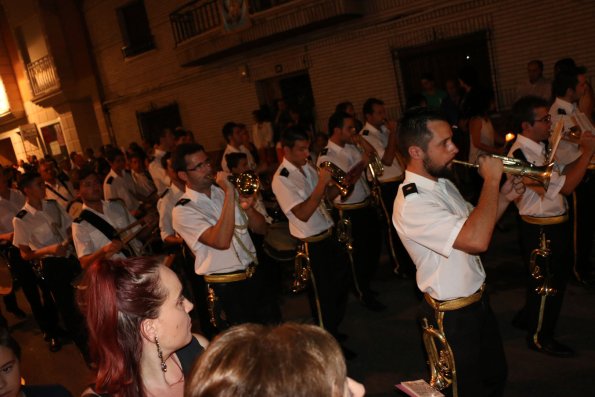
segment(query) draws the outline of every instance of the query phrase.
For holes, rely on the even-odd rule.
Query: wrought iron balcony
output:
[[[32,91],[33,97],[38,97],[52,93],[60,90],[60,82],[53,59],[50,54],[45,56],[28,64],[27,65],[27,72]]]
[[[174,38],[176,45],[188,39],[211,30],[221,25],[221,19],[217,0],[195,0],[181,7],[170,14],[170,21],[172,26]]]

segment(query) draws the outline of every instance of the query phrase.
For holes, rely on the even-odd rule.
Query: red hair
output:
[[[146,396],[140,373],[140,363],[142,352],[141,322],[145,319],[154,319],[158,317],[160,308],[168,293],[162,289],[159,279],[160,259],[153,257],[136,257],[131,259],[97,261],[87,269],[85,276],[86,289],[81,291],[79,302],[88,326],[90,353],[98,366],[95,385],[95,393],[107,393],[115,397]]]

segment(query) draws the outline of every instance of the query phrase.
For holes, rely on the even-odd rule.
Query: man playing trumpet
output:
[[[360,165],[358,174],[352,176],[354,184],[353,192],[345,198],[336,197],[332,203],[339,212],[339,221],[351,236],[345,237],[353,240],[353,250],[352,259],[354,268],[355,284],[358,297],[367,308],[373,311],[380,311],[387,308],[375,298],[370,287],[370,281],[378,265],[382,241],[381,236],[381,226],[377,211],[371,206],[370,197],[370,189],[362,176],[362,172],[369,161],[367,152],[361,153],[354,144],[359,142],[361,147],[371,151],[375,150],[360,136],[355,133],[355,121],[352,116],[344,112],[337,112],[330,116],[328,124],[330,138],[327,145],[321,152],[317,160],[318,166],[325,161],[330,161],[347,174],[353,169]]]
[[[422,319],[445,336],[452,351],[456,374],[452,394],[460,396],[495,396],[502,395],[507,373],[506,361],[496,319],[490,307],[485,288],[485,274],[479,254],[487,250],[496,223],[510,202],[516,196],[509,181],[500,193],[499,186],[503,169],[501,160],[490,157],[480,157],[478,170],[484,181],[477,207],[473,208],[461,195],[449,178],[453,160],[459,149],[453,144],[451,126],[441,114],[418,108],[406,114],[401,122],[399,133],[399,149],[407,163],[405,180],[399,189],[394,205],[393,222],[398,233],[417,268],[416,278],[418,287],[424,294],[421,310]],[[433,368],[439,363],[431,362]],[[433,376],[432,385],[437,383]]]
[[[185,185],[185,193],[174,207],[172,220],[173,228],[183,239],[195,257],[195,272],[199,275],[203,275],[208,287],[208,302],[211,312],[211,320],[221,330],[233,325],[248,322],[262,322],[266,319],[258,318],[258,311],[256,305],[262,292],[261,275],[257,268],[256,251],[247,229],[259,234],[264,234],[266,230],[266,222],[264,216],[254,209],[254,197],[246,197],[236,194],[236,189],[229,179],[229,172],[218,172],[214,178],[210,160],[200,144],[181,144],[175,147],[172,157],[172,166]],[[221,316],[217,311],[216,306],[221,308]]]
[[[566,196],[572,193],[581,181],[595,149],[595,137],[589,132],[583,132],[580,142],[580,156],[570,164],[554,167],[547,191],[535,184],[527,181],[527,190],[516,203],[522,219],[520,233],[524,261],[530,271],[525,308],[515,318],[514,324],[527,329],[527,344],[530,349],[560,357],[571,357],[574,353],[572,349],[554,340],[554,330],[560,312],[567,281],[572,271],[571,244],[571,224],[568,220]],[[540,166],[546,162],[545,142],[549,137],[551,125],[551,116],[548,112],[546,100],[535,97],[524,97],[515,103],[512,109],[516,127],[520,133],[511,148],[510,155]],[[549,243],[546,267],[536,273],[530,258],[532,253],[542,238]]]

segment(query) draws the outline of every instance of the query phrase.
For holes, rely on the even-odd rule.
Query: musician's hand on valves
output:
[[[502,185],[501,192],[506,198],[509,201],[513,201],[522,196],[526,189],[526,188],[523,182],[523,177],[516,175],[512,175],[507,178],[505,183]]]
[[[592,132],[588,131],[586,131],[582,133],[579,144],[582,150],[588,152],[592,154],[595,152],[595,136]]]
[[[230,180],[229,179],[230,173],[222,171],[218,171],[216,175],[215,181],[226,193],[229,192],[233,192],[234,187]]]
[[[239,195],[238,200],[238,202],[240,206],[243,210],[247,210],[253,207],[256,201],[256,199],[254,195],[253,196],[249,196]]]
[[[332,179],[332,175],[330,171],[328,169],[324,168],[320,168],[319,171],[319,183],[326,185],[329,185]]]
[[[478,163],[479,167],[478,171],[484,180],[485,181],[500,181],[502,175],[503,169],[503,164],[500,159],[488,156],[483,155],[478,157]]]

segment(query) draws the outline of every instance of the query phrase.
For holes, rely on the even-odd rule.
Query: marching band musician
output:
[[[80,264],[72,255],[68,237],[70,235],[71,219],[57,202],[53,200],[44,200],[45,192],[45,185],[39,173],[25,173],[19,181],[19,189],[25,193],[27,200],[21,211],[13,219],[14,234],[13,245],[19,248],[22,259],[29,261],[40,261],[42,268],[43,275],[54,298],[56,305],[69,334],[83,355],[87,363],[89,362],[86,331],[83,318],[76,305],[74,288],[71,284],[81,271]]]
[[[123,152],[116,148],[109,148],[106,153],[106,158],[110,166],[110,170],[103,183],[104,198],[107,200],[114,199],[119,199],[123,200],[128,210],[133,216],[141,216],[141,203],[137,198],[134,183],[130,174],[125,169],[126,162]]]
[[[361,148],[367,148],[360,135],[355,134],[355,119],[346,112],[336,112],[329,118],[328,127],[330,137],[327,145],[321,152],[317,160],[318,166],[325,161],[329,161],[343,170],[346,174],[357,165],[363,164],[358,175],[354,175],[356,182],[352,193],[345,199],[337,196],[332,203],[340,213],[339,222],[346,222],[350,227],[352,236],[346,238],[353,238],[353,261],[356,285],[361,294],[360,298],[365,307],[373,311],[380,311],[387,308],[373,296],[370,286],[370,281],[379,263],[382,240],[381,226],[377,211],[371,205],[369,188],[362,175],[369,160],[366,151],[362,155],[353,142],[360,142]],[[369,150],[374,150],[371,146]]]
[[[507,372],[506,361],[496,319],[491,309],[484,289],[485,273],[479,255],[488,248],[496,222],[512,199],[516,196],[509,181],[499,195],[499,187],[503,166],[500,160],[482,156],[479,161],[479,172],[484,181],[477,207],[473,208],[461,195],[449,178],[453,160],[458,151],[452,140],[452,132],[448,121],[438,113],[418,108],[407,113],[401,121],[399,133],[399,150],[407,162],[405,179],[399,190],[394,204],[393,223],[417,268],[416,278],[418,287],[424,294],[421,310],[422,318],[445,335],[454,355],[459,396],[502,395]],[[503,195],[506,190],[511,196]]]
[[[54,352],[60,350],[61,344],[58,338],[58,321],[53,300],[46,285],[38,282],[31,262],[23,260],[17,247],[13,246],[13,219],[26,203],[26,198],[20,191],[10,188],[9,177],[10,169],[0,169],[0,250],[10,264],[10,271],[19,281],[25,296],[30,305],[32,313],[49,346],[50,351]],[[3,298],[7,311],[12,312],[16,315],[22,312],[22,317],[27,316],[18,307],[14,290]],[[0,315],[0,324],[7,326],[5,318]],[[40,288],[43,293],[43,300],[40,294]]]
[[[46,186],[46,198],[57,201],[65,210],[67,208],[69,203],[75,199],[76,195],[73,185],[68,181],[63,180],[57,177],[57,171],[53,162],[42,159],[39,163],[39,172]]]
[[[331,181],[331,172],[322,168],[319,175],[308,161],[310,140],[306,132],[297,126],[287,128],[283,133],[281,140],[284,158],[273,177],[272,189],[283,212],[287,216],[291,235],[305,243],[305,253],[309,258],[312,275],[309,298],[314,318],[337,339],[341,339],[339,332],[339,326],[344,316],[350,286],[347,259],[343,248],[334,237],[333,228],[334,222],[324,206],[324,198],[333,199],[339,194],[338,188],[328,185]],[[356,354],[343,347],[346,358],[354,358]]]
[[[209,304],[212,320],[220,328],[247,322],[259,322],[255,303],[263,288],[257,265],[256,252],[248,232],[249,227],[254,233],[265,234],[266,224],[264,217],[253,208],[254,202],[253,197],[236,197],[236,192],[226,172],[217,172],[213,185],[213,173],[210,160],[200,144],[181,144],[176,147],[172,156],[172,166],[186,186],[185,193],[173,209],[172,222],[174,230],[180,235],[195,256],[195,273],[203,275],[209,290]],[[224,318],[217,313],[216,304],[223,310]]]
[[[548,190],[534,184],[526,183],[527,190],[516,203],[521,217],[520,230],[523,258],[531,273],[530,255],[538,246],[543,234],[545,239],[550,240],[551,248],[547,259],[548,263],[541,271],[542,280],[530,274],[528,282],[527,298],[524,310],[515,319],[515,323],[527,326],[527,342],[530,349],[560,357],[569,357],[575,354],[572,349],[554,340],[554,329],[560,312],[567,281],[572,271],[570,238],[572,234],[567,212],[567,203],[564,196],[571,194],[581,181],[595,149],[595,137],[589,132],[584,132],[580,140],[581,157],[567,165],[558,165],[551,174]],[[539,166],[544,165],[547,160],[544,142],[549,137],[552,117],[548,113],[546,101],[535,97],[524,97],[513,105],[513,114],[519,134],[508,155],[525,160]],[[545,286],[552,288],[557,291],[552,294],[537,293],[536,289]]]
[[[73,241],[81,266],[85,269],[97,260],[106,259],[123,259],[130,256],[142,255],[142,243],[136,238],[131,240],[128,244],[129,249],[124,246],[122,239],[126,236],[120,236],[117,230],[123,230],[136,221],[126,208],[122,200],[112,200],[106,201],[102,200],[101,182],[97,173],[90,167],[86,167],[80,170],[79,177],[80,185],[79,190],[83,203],[82,210],[78,217],[73,221],[72,228]],[[141,229],[143,225],[139,225],[126,233],[133,234]],[[145,229],[142,233],[147,234],[152,231]]]
[[[158,142],[154,150],[154,158],[149,165],[149,171],[157,190],[157,195],[160,196],[166,188],[168,188],[171,182],[168,177],[166,171],[162,166],[161,161],[162,157],[168,152],[171,152],[175,146],[175,141],[176,139],[174,134],[168,127],[159,131]]]
[[[383,100],[373,98],[368,98],[363,105],[363,113],[366,121],[362,129],[359,133],[376,151],[381,160],[384,167],[383,174],[377,177],[380,184],[381,198],[385,206],[388,213],[387,223],[392,217],[392,204],[396,196],[398,188],[403,179],[404,175],[402,166],[399,162],[397,148],[397,125],[395,121],[387,121],[386,111]],[[398,260],[398,266],[394,271],[403,274],[411,275],[415,273],[415,269],[402,244],[392,227],[389,232],[393,235],[386,235],[387,240],[392,238],[395,247],[395,254]]]

